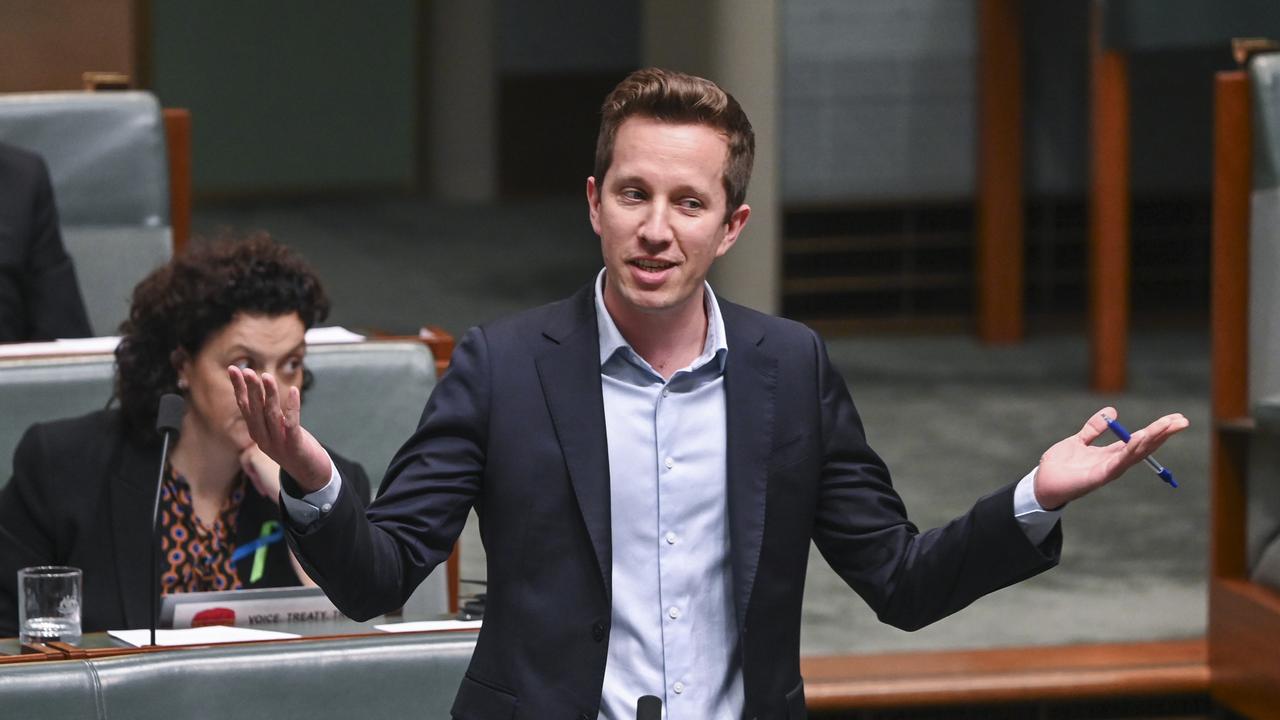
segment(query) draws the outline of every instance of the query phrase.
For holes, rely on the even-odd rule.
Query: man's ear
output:
[[[716,250],[716,257],[722,257],[734,245],[745,227],[751,211],[750,206],[744,203],[734,210],[726,224],[726,230]]]
[[[595,233],[599,235],[601,231],[599,215],[600,205],[600,189],[597,185],[596,177],[588,176],[586,183],[586,193],[588,204],[590,222]]]

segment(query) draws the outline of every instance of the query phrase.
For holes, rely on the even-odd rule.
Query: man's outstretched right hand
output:
[[[277,382],[271,374],[265,373],[260,376],[253,370],[230,366],[228,372],[239,409],[247,425],[249,434],[263,452],[277,463],[308,493],[321,489],[327,485],[331,477],[332,467],[330,458],[318,441],[300,424],[300,390],[291,386],[282,404]]]

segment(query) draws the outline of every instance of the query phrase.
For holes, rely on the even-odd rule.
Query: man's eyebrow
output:
[[[637,175],[625,175],[623,176],[617,176],[613,182],[617,185],[623,186],[630,185],[647,185],[643,178]]]

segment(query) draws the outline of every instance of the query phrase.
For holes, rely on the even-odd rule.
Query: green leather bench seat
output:
[[[0,667],[0,716],[15,718],[125,720],[171,720],[175,718],[235,718],[239,720],[279,720],[287,718],[408,718],[423,719],[446,718],[474,648],[475,632],[384,634],[348,638],[280,643],[255,643],[126,655],[89,660],[44,661]]]
[[[81,661],[39,661],[30,663],[0,666],[0,716],[8,718],[39,718],[43,720],[86,720],[100,717],[96,675],[89,663]]]

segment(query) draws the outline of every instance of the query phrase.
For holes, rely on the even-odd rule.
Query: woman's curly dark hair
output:
[[[114,397],[120,404],[127,429],[137,439],[155,438],[154,426],[159,399],[163,394],[177,392],[177,370],[174,364],[177,350],[194,359],[210,337],[231,323],[238,313],[275,317],[296,312],[307,329],[327,318],[330,303],[317,276],[299,255],[286,246],[274,242],[263,232],[241,239],[221,237],[210,242],[194,243],[184,252],[150,274],[134,288],[128,319],[120,325],[121,341],[117,348]]]

